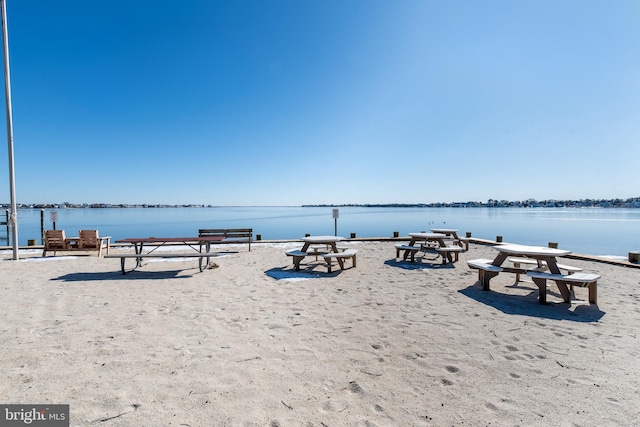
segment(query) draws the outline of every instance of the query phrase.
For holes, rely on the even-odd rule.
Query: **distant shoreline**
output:
[[[243,207],[254,207],[258,208],[267,207],[330,207],[334,208],[345,207],[384,208],[640,208],[640,197],[622,199],[592,199],[570,200],[556,200],[552,199],[538,201],[534,199],[528,199],[524,201],[518,201],[496,200],[490,199],[486,202],[469,201],[465,202],[410,203],[360,204],[309,204],[285,206],[251,206],[188,204],[118,204],[96,203],[85,203],[77,204],[73,203],[51,204],[18,204],[18,209],[57,209],[90,208],[100,209],[115,208],[216,208]],[[0,204],[0,208],[10,209],[10,204]]]

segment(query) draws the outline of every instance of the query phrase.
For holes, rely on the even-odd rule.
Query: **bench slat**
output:
[[[210,257],[214,257],[218,254],[212,253],[201,253],[196,252],[192,253],[158,253],[136,254],[115,254],[105,255],[104,258],[187,258]]]
[[[537,265],[538,261],[534,259],[528,258],[509,258],[509,261],[515,264],[524,264]],[[558,263],[557,265],[559,269],[564,270],[568,272],[580,272],[584,270],[582,268],[561,264]],[[545,268],[547,263],[545,261],[541,261],[542,264]]]
[[[469,267],[486,271],[497,272],[501,272],[504,270],[500,267],[491,264],[492,260],[484,259],[477,259],[475,260],[468,260],[467,263]]]
[[[357,250],[353,249],[346,249],[345,251],[336,253],[329,253],[322,255],[328,265],[328,272],[331,273],[331,258],[336,258],[339,262],[341,269],[343,268],[343,261],[340,259],[351,259],[353,267],[356,267],[356,258]]]
[[[436,251],[441,252],[462,252],[463,250],[463,248],[458,246],[448,246],[446,247],[439,247],[435,248]]]
[[[582,273],[577,273],[565,275],[534,271],[528,271],[526,274],[532,278],[539,288],[539,300],[541,304],[546,304],[546,279],[555,281],[562,295],[564,302],[570,303],[573,286],[575,285],[583,287],[588,287],[589,291],[589,302],[597,305],[597,280],[602,277],[596,274]],[[567,288],[567,283],[571,288],[571,293]]]
[[[343,252],[335,253],[329,253],[321,255],[326,259],[329,258],[349,258],[354,256],[357,254],[357,250],[352,249],[348,249]]]
[[[292,251],[287,251],[286,254],[288,256],[300,257],[304,257],[308,255],[308,254],[309,253],[298,250],[290,250]]]
[[[417,251],[421,251],[422,248],[420,247],[412,246],[401,244],[397,244],[394,246],[398,249],[402,250]]]
[[[582,283],[587,284],[594,282],[601,278],[601,276],[596,274],[584,273],[576,273],[568,275],[562,275],[550,273],[535,271],[528,271],[527,275],[533,278],[537,278],[553,280],[558,280],[566,282]]]

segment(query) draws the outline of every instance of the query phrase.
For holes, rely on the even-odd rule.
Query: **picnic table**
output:
[[[468,250],[469,240],[468,238],[460,238],[457,233],[458,233],[458,229],[444,228],[431,228],[430,231],[434,233],[437,233],[446,235],[446,239],[450,239],[453,243],[462,247],[464,244],[465,250]]]
[[[442,264],[452,263],[458,260],[458,253],[462,251],[462,247],[458,246],[449,246],[446,242],[447,235],[442,233],[436,233],[417,232],[413,233],[409,233],[410,241],[408,245],[400,244],[396,244],[396,257],[400,257],[400,252],[404,251],[402,258],[406,261],[410,256],[411,262],[415,262],[415,254],[418,252],[434,252],[442,257]]]
[[[142,260],[145,258],[199,258],[199,271],[203,271],[208,264],[212,255],[210,251],[210,243],[222,241],[225,236],[201,236],[197,237],[149,237],[129,238],[118,240],[115,243],[129,243],[134,249],[134,254],[114,254],[106,255],[105,258],[120,258],[122,274],[126,274],[125,265],[125,260],[132,258],[136,260],[136,264],[133,271],[142,266]],[[194,251],[180,252],[155,251],[159,248],[171,244],[182,244],[191,248]],[[145,247],[153,248],[148,251],[144,252]],[[206,264],[202,263],[204,258],[206,258]]]
[[[532,278],[539,289],[539,303],[546,304],[546,279],[555,280],[564,302],[570,302],[572,293],[568,288],[577,285],[589,288],[589,301],[596,304],[597,296],[597,281],[601,276],[596,274],[578,273],[571,274],[572,272],[581,270],[570,266],[566,266],[558,263],[556,258],[568,255],[572,251],[554,248],[513,244],[505,244],[492,247],[499,252],[493,260],[485,259],[477,259],[467,261],[469,267],[478,270],[480,282],[483,290],[490,291],[490,279],[504,272],[513,273],[517,275],[524,274]],[[535,260],[537,265],[530,268],[522,265],[522,260],[512,260],[514,267],[502,265],[511,256],[517,256]],[[570,274],[563,274],[561,269],[568,270]]]
[[[301,239],[303,243],[301,250],[295,250],[287,251],[285,255],[293,257],[294,268],[297,272],[300,268],[300,264],[305,257],[310,256],[315,256],[317,261],[317,256],[322,256],[327,263],[328,268],[328,272],[331,272],[332,266],[332,257],[337,260],[341,270],[344,269],[344,259],[351,259],[354,267],[356,266],[356,258],[357,250],[351,249],[340,250],[337,246],[337,242],[345,239],[339,236],[307,236]]]

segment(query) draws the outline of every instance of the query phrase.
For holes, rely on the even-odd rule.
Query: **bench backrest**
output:
[[[98,230],[79,230],[79,248],[86,249],[92,249],[101,250],[103,240],[99,236]]]
[[[45,249],[64,249],[68,247],[66,238],[64,230],[45,230]]]
[[[240,228],[238,229],[199,229],[199,237],[208,236],[223,236],[225,240],[230,239],[242,239],[248,241],[249,245],[249,250],[251,250],[251,243],[253,235],[253,228]]]

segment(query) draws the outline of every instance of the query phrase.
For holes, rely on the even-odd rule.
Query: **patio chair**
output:
[[[44,241],[43,257],[46,256],[47,251],[53,251],[55,256],[57,250],[69,250],[69,241],[66,239],[64,230],[45,230]]]
[[[78,250],[98,250],[98,256],[101,256],[102,248],[106,248],[106,253],[109,254],[110,241],[110,237],[99,237],[98,230],[80,230],[79,233]]]

